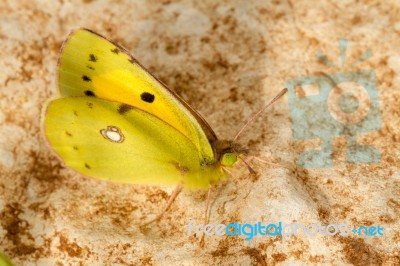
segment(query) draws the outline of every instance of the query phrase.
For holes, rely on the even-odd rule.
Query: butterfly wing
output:
[[[95,33],[85,29],[79,29],[71,34],[64,44],[59,64],[59,86],[61,95],[65,97],[76,96],[93,96],[134,106],[155,116],[169,124],[191,140],[198,151],[199,156],[204,163],[214,162],[214,154],[210,142],[216,140],[215,134],[202,117],[174,93],[169,90],[146,70],[123,48],[109,41],[105,38]]]
[[[154,184],[170,184],[183,183],[186,187],[199,188],[206,188],[208,184],[222,178],[223,172],[215,167],[203,167],[196,146],[182,133],[167,123],[145,111],[128,105],[92,97],[68,97],[55,100],[49,103],[45,115],[44,128],[46,137],[53,148],[62,159],[66,165],[85,175],[97,178],[116,182]]]

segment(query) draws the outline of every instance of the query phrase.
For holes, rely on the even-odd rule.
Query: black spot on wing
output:
[[[140,95],[140,96],[143,101],[150,103],[154,102],[155,98],[156,97],[152,94],[147,92],[145,92]]]
[[[112,52],[116,54],[119,54],[120,52],[121,51],[117,48],[113,48],[115,49],[111,49],[111,53]]]
[[[95,68],[89,65],[87,65],[87,68],[91,70],[95,70]]]
[[[95,97],[96,96],[94,92],[90,90],[86,90],[84,93],[85,95],[91,97]]]
[[[83,81],[87,82],[91,81],[91,78],[85,75],[83,75],[82,78]]]
[[[122,115],[129,111],[130,110],[134,108],[130,105],[126,104],[121,104],[118,109],[118,113]]]
[[[68,137],[72,137],[73,136],[72,133],[71,133],[67,131],[65,131],[65,132]]]
[[[90,54],[89,57],[89,61],[92,62],[97,62],[97,58],[94,54]]]
[[[90,169],[91,169],[91,166],[89,164],[85,163],[85,168]]]

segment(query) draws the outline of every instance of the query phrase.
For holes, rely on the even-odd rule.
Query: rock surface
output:
[[[201,1],[39,1],[20,0],[0,3],[0,192],[0,250],[13,260],[16,265],[276,265],[311,264],[400,265],[400,110],[400,5],[398,1],[343,1],[336,3],[329,1]],[[381,225],[384,236],[349,235],[345,236],[309,236],[301,234],[286,237],[258,236],[248,241],[242,236],[206,236],[202,247],[198,236],[188,236],[188,221],[195,219],[195,224],[201,223],[205,207],[206,191],[184,191],[161,221],[143,229],[140,224],[160,211],[174,188],[114,184],[81,176],[72,170],[63,167],[46,143],[41,132],[41,112],[49,98],[57,95],[57,59],[60,46],[70,31],[79,27],[90,28],[127,47],[139,61],[201,113],[220,137],[229,139],[248,118],[284,87],[287,80],[310,75],[330,74],[342,71],[374,69],[377,76],[382,127],[379,131],[360,133],[359,141],[381,150],[381,161],[375,164],[347,163],[346,158],[347,136],[334,137],[333,168],[302,169],[296,165],[302,151],[322,145],[319,140],[298,141],[293,138],[287,96],[283,97],[245,132],[239,141],[249,147],[252,153],[275,164],[253,163],[258,177],[251,177],[244,166],[236,168],[231,178],[217,186],[211,211],[210,223],[262,223],[340,224],[347,223],[349,228]],[[342,37],[349,40],[345,68],[331,68],[318,61],[315,56],[319,51],[340,67],[340,53],[338,42]],[[372,56],[352,69],[351,64],[370,48]]]

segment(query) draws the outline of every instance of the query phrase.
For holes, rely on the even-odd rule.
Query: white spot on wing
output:
[[[119,128],[114,126],[107,126],[107,128],[105,129],[101,129],[100,132],[103,137],[108,140],[112,142],[118,143],[122,143],[124,140],[124,136]]]

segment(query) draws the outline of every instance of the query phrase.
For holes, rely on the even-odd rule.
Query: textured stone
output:
[[[34,1],[23,0],[0,2],[0,188],[0,249],[18,265],[272,265],[312,264],[400,265],[400,172],[400,114],[399,23],[400,7],[398,1],[317,1],[224,1]],[[139,225],[159,212],[174,188],[113,184],[84,177],[64,167],[51,151],[41,134],[40,113],[48,98],[56,96],[57,58],[61,44],[71,30],[78,27],[90,28],[127,47],[139,61],[201,113],[221,138],[230,138],[247,119],[283,88],[287,79],[337,71],[318,62],[315,56],[319,50],[336,64],[340,64],[338,39],[346,38],[350,41],[347,52],[349,62],[353,62],[370,47],[374,55],[356,68],[376,69],[383,128],[379,131],[360,134],[360,140],[381,150],[382,158],[380,164],[351,164],[346,162],[346,137],[334,138],[333,167],[328,169],[298,169],[296,160],[304,150],[319,146],[318,140],[296,141],[292,137],[287,96],[282,98],[247,130],[239,140],[256,155],[276,165],[253,162],[258,177],[251,177],[244,166],[236,168],[231,178],[217,186],[211,211],[210,224],[272,222],[337,224],[348,223],[351,227],[381,225],[384,229],[384,236],[327,236],[255,237],[249,241],[237,236],[206,236],[203,248],[198,237],[187,235],[190,219],[202,222],[205,207],[206,191],[183,191],[163,219],[146,229]],[[349,63],[344,70],[351,70]]]

